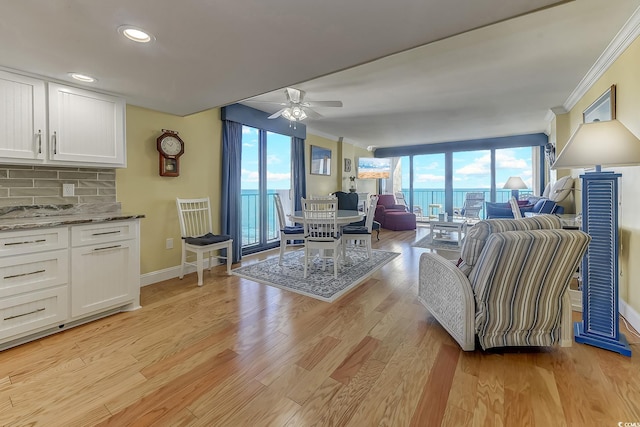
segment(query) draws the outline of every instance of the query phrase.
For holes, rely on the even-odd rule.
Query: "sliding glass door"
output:
[[[386,191],[403,191],[406,202],[420,208],[425,218],[446,210],[450,212],[459,212],[464,205],[467,192],[482,193],[485,201],[494,201],[503,202],[508,201],[512,190],[503,189],[504,184],[510,176],[520,176],[529,188],[520,191],[520,195],[525,197],[532,194],[539,194],[539,189],[536,183],[539,179],[539,175],[535,168],[535,153],[540,151],[538,146],[521,147],[452,152],[407,156],[397,158],[401,169],[401,174],[394,174],[395,181],[388,185]],[[480,211],[480,216],[484,217],[484,212]]]
[[[495,150],[496,162],[496,202],[507,202],[511,196],[511,190],[502,188],[509,177],[514,176],[520,177],[525,183],[528,189],[519,190],[520,197],[526,197],[535,193],[533,174],[533,151],[531,147],[518,147],[520,148],[498,149]]]
[[[480,150],[476,151],[453,152],[453,178],[452,182],[453,194],[453,208],[454,212],[460,212],[463,206],[468,192],[479,193],[483,193],[485,201],[491,201],[492,171],[491,150]],[[482,210],[479,217],[483,217]]]
[[[251,253],[279,245],[279,226],[273,198],[274,194],[279,194],[284,206],[285,212],[290,211],[291,169],[291,137],[254,128],[243,125],[242,154],[241,170],[242,168],[241,187],[242,209],[241,217],[242,227],[242,248],[243,254]]]
[[[416,213],[422,213],[422,217],[418,217],[418,220],[424,220],[428,219],[429,215],[436,215],[444,210],[445,190],[445,157],[443,153],[438,154],[422,155],[416,155],[412,158],[408,156],[400,158],[401,166],[401,189],[407,202],[413,206]]]

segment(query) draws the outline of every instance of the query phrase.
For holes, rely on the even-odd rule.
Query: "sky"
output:
[[[490,151],[458,152],[453,155],[454,176],[453,188],[490,188]],[[267,173],[268,189],[289,189],[291,172],[291,137],[267,132]],[[496,185],[499,190],[510,176],[520,176],[530,189],[532,185],[532,151],[531,147],[496,150],[497,171]],[[444,188],[444,154],[414,156],[414,188]],[[242,179],[242,189],[258,190],[258,130],[247,126],[243,126]],[[409,177],[408,168],[402,167],[403,188],[408,188]],[[408,157],[404,157],[403,166],[408,163]],[[355,165],[357,159],[352,159]]]
[[[291,137],[269,132],[267,132],[267,185],[268,189],[289,189],[291,178]],[[246,189],[257,190],[259,185],[258,160],[258,155],[259,141],[258,130],[247,126],[243,126],[242,175],[242,189]]]

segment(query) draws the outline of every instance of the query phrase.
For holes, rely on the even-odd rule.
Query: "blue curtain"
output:
[[[304,144],[305,140],[298,137],[292,137],[292,147],[293,177],[294,192],[293,196],[294,200],[294,210],[302,211],[301,198],[306,197],[306,181]]]
[[[241,203],[241,164],[242,142],[242,124],[226,120],[223,123],[222,157],[221,162],[222,175],[221,180],[222,187],[221,190],[221,223],[222,233],[229,235],[234,240],[232,257],[233,263],[239,262],[242,257]]]

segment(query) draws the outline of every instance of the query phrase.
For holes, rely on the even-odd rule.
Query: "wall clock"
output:
[[[178,132],[166,129],[162,129],[162,134],[157,139],[157,149],[159,153],[159,172],[160,176],[165,176],[174,177],[179,176],[179,158],[184,152],[184,143],[178,135]]]

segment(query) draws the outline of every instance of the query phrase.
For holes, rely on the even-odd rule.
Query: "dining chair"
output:
[[[342,228],[343,250],[343,259],[345,256],[346,248],[349,242],[353,242],[354,246],[356,246],[360,243],[364,243],[367,253],[368,259],[371,259],[372,255],[372,246],[371,239],[374,216],[377,203],[377,196],[373,195],[371,198],[364,225],[347,225]]]
[[[305,236],[303,226],[290,226],[286,225],[284,210],[279,194],[274,194],[274,200],[280,228],[280,242],[279,265],[282,265],[284,255],[288,244],[296,240],[303,241]]]
[[[304,218],[304,238],[305,242],[304,267],[304,278],[306,278],[310,261],[312,261],[312,250],[318,250],[319,254],[323,261],[323,271],[326,267],[326,259],[332,259],[334,267],[334,277],[337,278],[338,272],[338,267],[342,253],[341,247],[342,241],[337,222],[338,203],[335,197],[318,199],[301,199]]]
[[[186,265],[191,265],[196,267],[198,279],[198,287],[203,285],[203,258],[206,253],[209,259],[209,271],[212,266],[213,257],[227,260],[226,261],[228,275],[231,271],[233,241],[229,235],[214,235],[212,229],[210,198],[185,199],[177,198],[176,203],[179,215],[180,226],[182,239],[182,254],[180,274],[179,279],[183,278]],[[187,258],[188,252],[195,253],[197,262],[188,262]],[[226,249],[226,256],[221,254],[214,255],[213,251]]]

